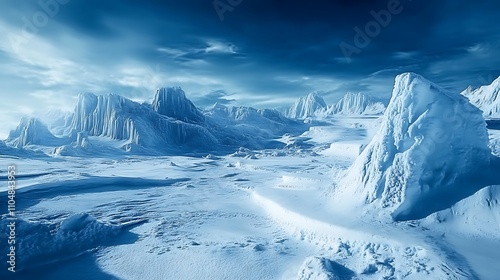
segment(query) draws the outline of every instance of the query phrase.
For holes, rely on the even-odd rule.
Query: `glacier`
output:
[[[122,152],[141,154],[157,154],[211,151],[234,151],[240,147],[260,149],[266,147],[279,147],[284,145],[274,139],[288,131],[305,129],[305,125],[288,119],[276,110],[266,109],[256,109],[249,107],[237,107],[227,108],[216,105],[211,109],[203,111],[196,107],[186,96],[184,91],[179,87],[160,88],[156,91],[152,104],[138,103],[116,94],[98,95],[91,93],[80,94],[73,113],[67,114],[51,111],[46,118],[53,121],[50,125],[54,132],[50,131],[49,127],[37,119],[23,119],[17,128],[11,132],[6,142],[12,146],[21,148],[43,146],[52,148],[55,155],[86,155],[93,153],[100,154],[109,152],[115,154]],[[108,148],[96,137],[115,140],[115,144]]]
[[[450,92],[414,73],[404,73],[396,77],[389,105],[368,95],[347,93],[340,101],[330,106],[317,94],[311,94],[297,101],[286,114],[277,110],[217,104],[206,108],[198,108],[180,87],[165,87],[154,91],[150,102],[139,103],[117,94],[98,95],[91,93],[80,94],[72,112],[50,111],[41,116],[23,118],[5,141],[0,141],[0,181],[7,185],[7,166],[16,165],[17,266],[16,279],[343,279],[496,279],[499,274],[500,190],[499,183],[500,130],[486,123],[487,116],[462,94]],[[3,207],[0,211],[0,241],[8,238],[9,212]],[[4,188],[0,193],[0,204],[7,205],[8,191]],[[10,272],[2,268],[0,278],[10,279]],[[7,242],[0,242],[0,251],[8,251]],[[5,268],[7,254],[0,256]]]
[[[380,130],[363,152],[356,160],[337,190],[337,198],[350,197],[350,203],[375,203],[379,207],[389,211],[394,220],[412,220],[424,218],[432,213],[448,208],[457,202],[473,194],[484,187],[500,183],[499,178],[495,174],[499,167],[499,158],[491,154],[485,120],[479,110],[460,94],[449,92],[413,73],[408,73],[397,76],[391,100],[383,118]]]

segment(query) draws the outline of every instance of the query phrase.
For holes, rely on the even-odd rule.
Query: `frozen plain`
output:
[[[309,122],[308,128],[295,134],[291,133],[277,139],[285,147],[269,149],[242,149],[227,155],[214,155],[202,152],[185,156],[147,156],[120,154],[112,156],[100,155],[94,158],[58,155],[54,157],[2,155],[0,166],[16,163],[18,175],[16,210],[19,220],[18,236],[26,241],[20,248],[19,270],[14,279],[69,279],[497,279],[500,271],[497,261],[500,257],[500,222],[497,187],[487,187],[453,206],[422,219],[396,222],[388,216],[380,215],[370,208],[352,211],[335,202],[331,195],[360,154],[378,133],[385,116],[347,115],[329,115]],[[498,155],[498,130],[488,130],[491,151]],[[119,140],[105,140],[107,146],[122,145]],[[96,143],[104,140],[90,135],[87,140]]]

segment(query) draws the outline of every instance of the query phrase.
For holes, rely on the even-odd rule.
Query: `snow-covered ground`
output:
[[[419,222],[396,223],[389,220],[376,220],[369,216],[361,219],[330,204],[325,195],[337,173],[345,171],[355,159],[349,147],[331,143],[357,143],[362,146],[368,143],[380,122],[374,117],[333,118],[329,124],[318,126],[300,136],[309,146],[278,155],[272,150],[256,151],[246,155],[237,154],[220,157],[151,157],[129,156],[115,159],[62,157],[41,159],[0,159],[1,167],[15,162],[18,172],[17,213],[19,219],[32,223],[32,227],[48,227],[45,231],[19,228],[18,236],[22,241],[28,234],[34,244],[51,249],[34,250],[20,245],[18,276],[27,279],[35,274],[40,279],[353,279],[407,278],[411,279],[493,279],[500,274],[500,268],[494,264],[500,257],[498,236],[483,236],[456,230],[461,224],[444,225],[433,223],[423,225]],[[69,219],[81,218],[82,214],[95,219],[95,226],[75,226],[74,234],[60,234]]]
[[[481,112],[458,93],[451,93],[413,73],[397,76],[392,99],[384,115],[342,114],[311,115],[320,99],[311,95],[293,106],[300,119],[290,120],[275,110],[217,106],[200,112],[178,87],[159,90],[152,105],[135,103],[117,96],[98,97],[89,94],[83,95],[73,116],[63,115],[59,122],[71,129],[48,126],[34,119],[24,119],[6,143],[0,141],[0,182],[8,185],[8,166],[16,164],[16,273],[8,272],[7,253],[0,253],[1,279],[397,279],[497,279],[500,274],[500,188],[496,186],[500,135],[494,126],[487,129]],[[8,252],[8,191],[0,191],[0,227],[0,252]],[[187,137],[191,139],[182,148],[182,153],[141,154],[141,147],[154,148],[158,143],[175,149],[175,143]],[[228,150],[217,153],[199,147],[210,143]],[[348,95],[354,103],[362,106],[359,95]],[[62,137],[51,135],[54,131],[67,132]],[[247,147],[234,148],[241,142]]]

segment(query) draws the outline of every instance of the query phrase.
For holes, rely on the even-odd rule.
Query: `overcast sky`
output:
[[[333,1],[205,0],[147,0],[143,1],[51,0],[32,1],[4,0],[0,2],[0,77],[2,104],[0,115],[0,135],[3,139],[24,114],[37,114],[52,107],[71,111],[80,92],[116,93],[138,101],[152,101],[155,87],[180,85],[197,106],[204,107],[217,102],[239,105],[274,108],[290,104],[298,97],[313,91],[321,91],[328,104],[334,102],[347,91],[362,92],[384,98],[390,98],[394,76],[405,71],[414,71],[451,90],[460,91],[469,85],[477,86],[488,83],[500,75],[500,1],[474,1],[460,0],[425,1],[407,0],[362,1],[342,0]],[[378,16],[381,23],[374,23]]]

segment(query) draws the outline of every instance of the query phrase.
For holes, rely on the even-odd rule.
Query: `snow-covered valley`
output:
[[[275,110],[216,105],[206,110],[198,110],[179,88],[158,90],[153,104],[137,104],[117,96],[98,97],[88,94],[81,96],[74,112],[47,126],[35,119],[25,119],[0,148],[1,181],[7,183],[7,166],[16,164],[17,266],[16,279],[401,279],[497,279],[500,274],[500,192],[498,172],[500,131],[487,127],[480,110],[458,93],[450,93],[414,73],[397,76],[391,102],[386,106],[359,95],[348,95],[335,106],[328,106],[318,96],[310,95],[296,102],[285,116]],[[6,206],[1,211],[2,241],[7,233],[8,214]],[[7,191],[0,193],[1,205],[7,205]],[[2,279],[13,276],[5,269],[1,270]],[[7,252],[7,242],[2,242],[0,250]],[[0,261],[5,265],[8,256],[1,254]]]

